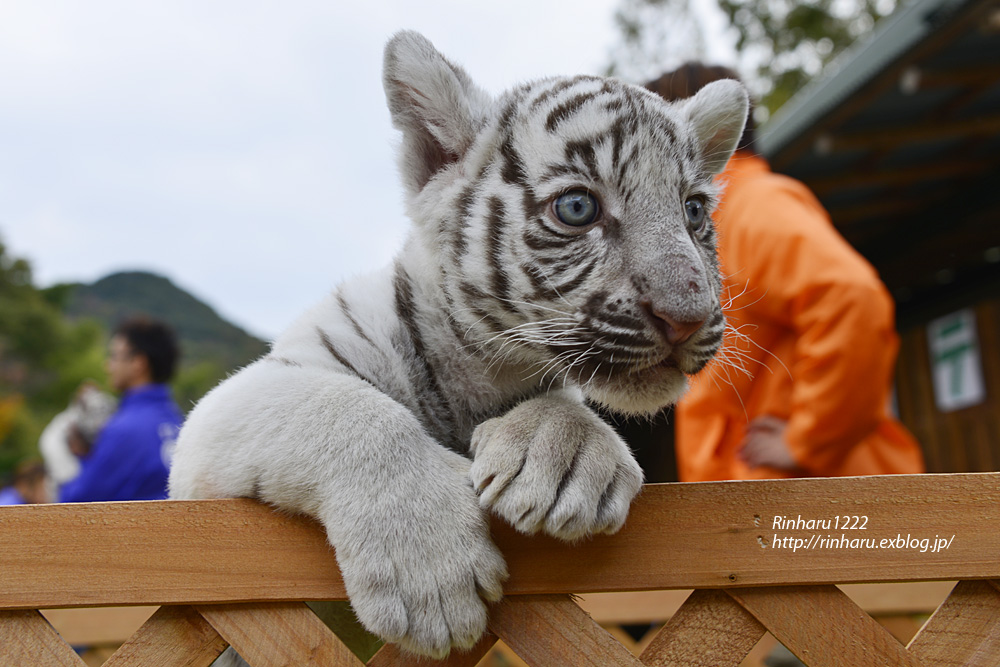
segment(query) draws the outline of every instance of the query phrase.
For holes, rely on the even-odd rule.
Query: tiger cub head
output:
[[[647,90],[612,79],[586,76],[546,79],[525,84],[492,98],[418,33],[403,32],[390,39],[385,52],[384,85],[393,122],[403,135],[399,158],[409,213],[417,227],[411,242],[420,244],[428,279],[438,286],[454,332],[499,370],[514,370],[533,382],[579,385],[588,397],[616,411],[633,414],[650,413],[679,399],[688,375],[701,371],[721,346],[725,321],[720,304],[721,285],[712,215],[719,194],[712,178],[724,168],[740,137],[747,115],[748,97],[741,83],[716,81],[685,101],[669,104]]]

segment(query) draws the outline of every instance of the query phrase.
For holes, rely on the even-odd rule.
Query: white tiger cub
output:
[[[493,99],[419,34],[401,31],[385,47],[384,84],[393,123],[403,133],[400,164],[414,230],[392,266],[372,276],[347,282],[287,329],[267,355],[218,386],[195,407],[180,435],[169,483],[173,498],[254,497],[283,509],[315,516],[325,525],[357,617],[371,631],[414,652],[438,657],[476,642],[487,624],[486,602],[499,600],[507,567],[490,538],[485,509],[527,533],[543,532],[568,540],[619,530],[642,483],[641,471],[624,442],[583,403],[585,397],[616,410],[633,414],[654,411],[680,397],[687,375],[702,369],[721,344],[724,323],[711,213],[717,194],[713,180],[734,149],[747,115],[747,94],[736,81],[715,82],[689,100],[670,105],[640,87],[597,77],[555,78],[525,84]]]

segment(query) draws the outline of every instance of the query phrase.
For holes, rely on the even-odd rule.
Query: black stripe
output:
[[[366,377],[363,375],[337,350],[332,341],[323,329],[317,326],[316,330],[323,345],[327,350],[336,360],[339,363],[346,368],[352,373],[363,380],[368,381]]]
[[[488,255],[491,272],[491,286],[494,296],[506,303],[509,298],[510,283],[503,265],[503,233],[507,224],[506,215],[506,208],[500,197],[492,196],[488,200],[489,215],[487,235]]]
[[[634,335],[617,332],[594,332],[600,335],[604,342],[594,344],[601,349],[611,351],[610,347],[614,347],[622,351],[633,351],[637,350],[648,351],[654,348],[654,344],[648,336]]]
[[[284,357],[272,356],[265,356],[265,360],[280,363],[286,366],[293,367],[302,367],[301,364],[297,362]]]
[[[525,264],[521,264],[520,269],[528,278],[534,288],[533,299],[546,299],[550,300],[559,298],[560,294],[549,277],[536,266]]]
[[[457,206],[459,215],[458,219],[454,221],[454,225],[451,242],[456,265],[459,258],[464,255],[467,249],[467,242],[464,231],[468,225],[468,221],[471,216],[471,211],[476,199],[476,184],[471,184],[462,189],[457,202]]]
[[[592,140],[582,140],[567,143],[565,150],[565,159],[569,162],[573,162],[575,158],[579,157],[588,171],[588,175],[597,183],[601,180],[598,172],[596,154]]]
[[[563,249],[575,240],[575,237],[564,236],[552,233],[543,236],[539,234],[532,228],[526,228],[523,233],[522,237],[527,247],[533,250],[538,251],[553,249]],[[537,226],[547,230],[541,223]]]
[[[635,317],[623,314],[613,314],[612,305],[608,304],[604,310],[593,317],[596,321],[620,328],[635,331],[646,331],[646,322],[641,318]]]
[[[550,88],[541,93],[531,104],[530,109],[534,111],[551,98],[557,95],[565,90],[574,86],[582,80],[586,80],[587,77],[575,77],[570,79],[564,79],[556,83]]]
[[[500,145],[500,154],[504,157],[504,161],[501,171],[501,177],[505,183],[520,185],[526,187],[526,176],[523,162],[519,154],[513,145],[512,137],[508,134]]]
[[[476,304],[482,304],[482,302],[494,303],[496,300],[490,295],[468,282],[462,282],[459,286],[460,290],[465,297]],[[472,305],[473,315],[477,319],[478,323],[485,323],[490,330],[495,333],[499,333],[505,331],[506,327],[497,319],[493,315],[488,313],[480,307]],[[513,309],[513,307],[504,305],[505,309]]]
[[[593,259],[589,264],[585,265],[583,269],[578,272],[576,276],[567,282],[561,283],[557,288],[560,293],[564,296],[579,287],[593,271],[597,264],[597,260]]]
[[[547,117],[545,127],[548,132],[552,133],[562,121],[566,120],[578,112],[585,103],[594,99],[597,94],[590,92],[575,95],[568,100],[559,105],[551,111]]]
[[[421,332],[416,319],[416,310],[412,284],[402,265],[397,263],[393,281],[395,296],[395,307],[396,313],[402,323],[419,366],[418,371],[427,391],[415,391],[423,414],[417,416],[428,431],[435,434],[442,443],[460,453],[462,445],[456,441],[457,434],[453,422],[450,407],[435,372],[428,359]]]
[[[503,159],[503,164],[501,168],[501,178],[507,183],[525,185],[526,177],[523,162],[513,143],[514,118],[519,100],[513,99],[500,114],[499,127],[501,138],[499,152]]]
[[[575,165],[560,164],[556,165],[549,165],[546,169],[545,173],[540,176],[539,182],[544,183],[558,178],[569,177],[587,178],[590,175]]]
[[[362,329],[360,325],[354,317],[347,302],[341,292],[338,292],[337,299],[342,312],[351,324],[356,334],[366,342],[374,347],[374,343]]]

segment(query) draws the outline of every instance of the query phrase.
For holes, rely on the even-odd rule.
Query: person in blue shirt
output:
[[[183,418],[172,398],[167,383],[173,375],[179,355],[176,339],[172,330],[163,323],[144,318],[125,320],[115,331],[110,342],[106,368],[111,386],[122,394],[118,409],[101,430],[89,451],[82,457],[80,474],[60,489],[60,502],[118,501],[166,499],[170,459]]]
[[[37,461],[27,461],[18,466],[14,473],[11,486],[0,489],[0,505],[12,505],[46,503],[50,501],[46,483],[47,479],[44,465]]]

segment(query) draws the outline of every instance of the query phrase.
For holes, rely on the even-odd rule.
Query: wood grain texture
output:
[[[688,599],[653,639],[640,656],[646,666],[668,667],[737,667],[765,634],[766,629],[757,619],[723,591],[702,589],[694,591]]]
[[[952,593],[909,644],[909,651],[919,657],[927,664],[942,667],[995,667],[1000,664],[1000,590],[990,581],[964,581],[958,583]]]
[[[227,605],[204,605],[197,610],[252,667],[362,667],[363,663],[328,629],[303,602]]]
[[[86,667],[84,662],[37,611],[27,610],[23,611],[0,611],[0,654],[3,665],[34,667]]]
[[[302,517],[292,517],[247,500],[185,502],[161,501],[0,507],[0,566],[0,608],[9,607],[12,599],[35,600],[29,605],[12,605],[31,608],[149,604],[185,604],[191,602],[235,602],[264,599],[338,599],[346,597],[333,552],[315,523]]]
[[[567,595],[509,597],[491,607],[489,629],[528,664],[539,667],[562,665],[605,667],[640,667],[642,663],[587,614]]]
[[[835,586],[792,586],[726,590],[726,593],[752,614],[783,644],[809,667],[880,667],[886,665],[897,667],[916,667],[924,664],[908,651],[884,628],[860,608]]]
[[[549,538],[524,536],[496,521],[492,533],[508,561],[511,577],[504,589],[510,594],[656,590],[660,589],[1000,578],[1000,531],[982,531],[982,525],[1000,525],[1000,473],[648,485],[634,504],[626,526],[617,534],[570,545]],[[254,600],[335,600],[347,597],[333,555],[321,528],[309,519],[288,516],[248,500],[218,500],[80,504],[0,507],[0,609],[124,605],[230,603]],[[813,535],[872,539],[954,537],[949,548],[933,553],[910,549],[775,549],[775,537],[807,540]],[[836,516],[868,516],[866,530],[775,530],[774,517],[832,520]]]
[[[228,644],[210,624],[193,608],[188,606],[162,607],[104,663],[104,667],[132,667],[138,665],[154,665],[158,667],[208,667],[224,651]]]
[[[437,660],[416,656],[405,652],[398,645],[392,644],[385,645],[367,662],[367,667],[475,667],[497,642],[497,636],[487,631],[477,644],[467,651],[452,650],[451,654],[445,659]]]

